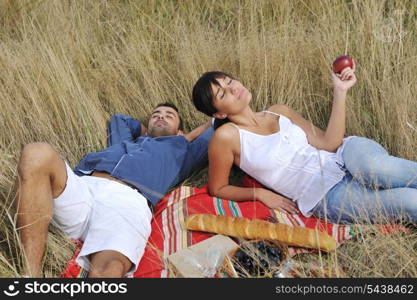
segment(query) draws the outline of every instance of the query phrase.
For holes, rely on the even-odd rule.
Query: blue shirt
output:
[[[112,117],[108,129],[108,148],[98,152],[88,153],[73,171],[79,176],[91,174],[94,170],[107,172],[113,177],[121,180],[135,187],[154,205],[172,188],[188,177],[195,170],[203,166],[207,161],[208,144],[213,132],[213,128],[209,128],[193,141],[189,142],[182,136],[168,136],[158,137],[140,136],[141,128],[140,121],[128,116],[117,114]]]

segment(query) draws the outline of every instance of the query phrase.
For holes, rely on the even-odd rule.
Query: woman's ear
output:
[[[216,112],[217,113],[213,114],[213,117],[219,119],[223,119],[227,118],[227,114]]]

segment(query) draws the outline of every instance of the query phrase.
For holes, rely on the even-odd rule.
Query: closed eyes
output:
[[[233,79],[230,78],[230,80],[227,84],[228,86],[232,83]],[[225,95],[225,93],[223,89],[223,93],[221,97],[219,98],[223,99]]]
[[[174,119],[174,115],[170,113],[165,114],[163,117],[169,119]],[[162,115],[158,113],[154,113],[151,117],[152,118],[158,118]]]

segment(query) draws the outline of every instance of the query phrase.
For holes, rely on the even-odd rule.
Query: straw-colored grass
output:
[[[15,225],[15,212],[12,205],[15,195],[16,165],[22,145],[36,141],[48,141],[74,167],[85,153],[102,149],[106,140],[106,122],[113,113],[129,114],[144,121],[155,104],[164,101],[172,101],[180,107],[187,130],[203,123],[205,117],[193,108],[190,98],[192,84],[204,71],[221,70],[234,74],[253,92],[253,109],[259,110],[276,103],[287,104],[298,110],[308,119],[322,128],[326,126],[331,106],[330,64],[335,57],[347,52],[356,59],[358,81],[348,94],[347,135],[367,136],[383,144],[392,154],[417,161],[417,41],[416,30],[417,8],[414,0],[371,0],[367,1],[347,0],[235,0],[180,1],[144,0],[106,1],[0,0],[0,259],[0,277],[18,276],[21,259]],[[340,247],[335,254],[324,256],[310,256],[302,258],[334,267],[344,265],[347,276],[365,277],[417,277],[417,234],[413,231],[408,234],[381,235],[368,233]],[[57,276],[71,255],[72,245],[57,232],[50,232],[44,270],[45,276]],[[196,179],[188,182],[196,184],[205,183]]]

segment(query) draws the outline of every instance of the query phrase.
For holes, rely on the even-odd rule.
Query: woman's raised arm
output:
[[[335,152],[342,143],[345,132],[346,106],[346,97],[348,89],[356,83],[356,77],[354,73],[354,69],[347,68],[342,71],[341,74],[332,73],[332,77],[334,90],[333,103],[332,110],[326,130],[324,131],[314,125],[309,121],[304,118],[297,112],[291,108],[285,105],[274,105],[269,108],[269,110],[283,115],[290,119],[295,124],[302,128],[305,133],[306,133],[309,144],[320,150],[325,150],[331,152]]]

